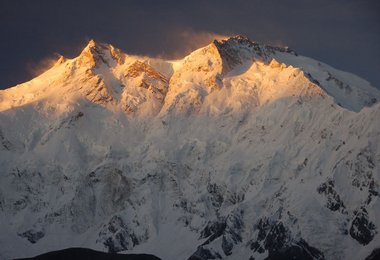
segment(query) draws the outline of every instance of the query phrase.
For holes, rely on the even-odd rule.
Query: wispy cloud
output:
[[[28,74],[32,77],[35,77],[41,74],[47,70],[54,66],[54,65],[57,61],[61,55],[60,55],[57,53],[56,53],[51,56],[46,57],[41,60],[37,61],[38,62],[32,61],[34,62],[28,62],[26,66]]]
[[[209,44],[215,40],[219,40],[224,39],[229,37],[231,35],[225,35],[212,32],[202,31],[196,31],[192,29],[186,28],[188,29],[175,30],[169,33],[168,38],[169,42],[175,42],[175,49],[167,52],[164,56],[170,56],[167,58],[179,59],[177,58],[182,58],[187,55],[193,51],[197,49],[205,46]]]

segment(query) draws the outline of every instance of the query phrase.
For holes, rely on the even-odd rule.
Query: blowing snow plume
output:
[[[47,70],[54,66],[57,62],[63,59],[63,56],[57,53],[54,53],[53,55],[46,57],[39,61],[35,61],[29,62],[26,66],[27,71],[30,76],[31,77],[35,77],[43,73]]]
[[[210,43],[214,40],[219,40],[224,39],[229,37],[229,35],[210,32],[204,31],[195,31],[192,29],[186,29],[182,30],[178,29],[175,33],[171,33],[167,36],[168,42],[172,43],[175,42],[176,44],[173,49],[174,50],[163,55],[168,57],[167,58],[177,59],[182,58],[198,48],[203,47]]]

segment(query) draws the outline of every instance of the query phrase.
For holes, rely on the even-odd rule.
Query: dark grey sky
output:
[[[380,1],[376,0],[236,0],[203,1],[199,0],[183,1],[178,0],[168,1],[149,0],[123,1],[112,0],[104,1],[67,0],[63,1],[43,0],[0,0],[0,90],[32,78],[56,52],[69,57],[75,57],[91,37],[99,41],[110,43],[128,53],[176,58],[210,42],[214,34],[228,35],[243,34],[256,41],[268,44],[287,45],[299,53],[322,61],[340,69],[354,73],[368,80],[380,89]]]

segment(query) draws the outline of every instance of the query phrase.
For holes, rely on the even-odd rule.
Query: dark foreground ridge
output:
[[[32,259],[37,260],[48,260],[52,259],[57,260],[64,260],[68,259],[73,260],[162,260],[155,256],[147,254],[124,254],[106,253],[84,248],[69,248],[61,250],[57,251],[53,251],[33,257],[29,258],[23,258],[18,260]]]
[[[367,257],[366,256],[365,260],[375,260],[380,259],[380,247],[375,249],[374,249],[371,254]]]

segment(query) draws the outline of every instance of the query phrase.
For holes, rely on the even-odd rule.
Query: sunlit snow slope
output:
[[[172,61],[128,55],[110,45],[91,41],[77,58],[72,59],[60,58],[52,68],[30,81],[0,92],[0,258],[24,257],[68,247],[86,247],[110,252],[151,253],[168,260],[191,259],[276,259],[294,255],[298,259],[363,259],[380,245],[379,227],[380,211],[379,195],[380,161],[380,93],[366,81],[354,75],[337,70],[323,63],[297,54],[290,49],[261,45],[241,36],[214,42],[180,60]]]

